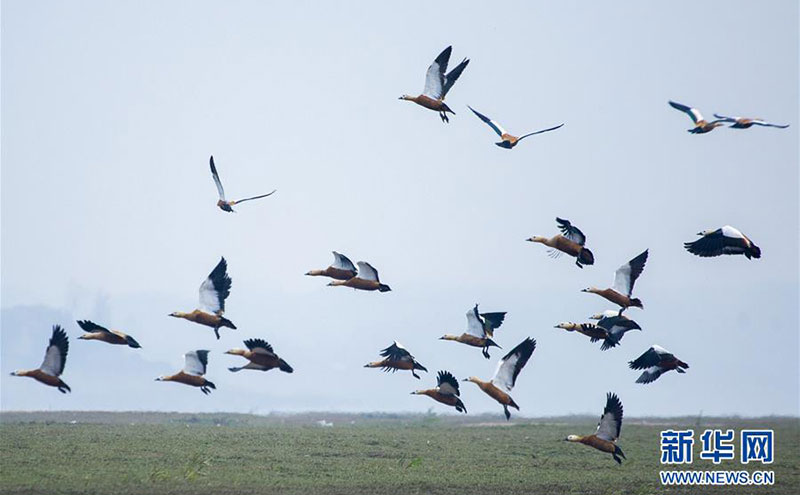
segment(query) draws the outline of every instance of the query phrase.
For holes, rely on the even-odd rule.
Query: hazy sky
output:
[[[312,410],[449,412],[449,408],[408,392],[433,386],[438,369],[489,379],[503,351],[495,349],[489,362],[476,349],[436,338],[465,329],[465,313],[476,301],[484,311],[509,311],[496,339],[506,351],[530,335],[539,345],[512,394],[526,416],[600,411],[606,391],[617,391],[629,416],[693,414],[798,414],[798,3],[794,1],[549,2],[428,4],[288,2],[40,2],[2,1],[2,254],[1,409],[122,409],[255,412]],[[611,285],[614,270],[647,247],[651,256],[635,290],[646,308],[628,310],[645,331],[627,335],[620,347],[603,353],[584,337],[552,328],[558,321],[580,321],[611,306],[580,288]],[[216,341],[210,329],[166,315],[197,307],[197,288],[223,254],[234,282],[225,314],[239,326]],[[446,99],[457,114],[445,126],[435,113],[396,98],[421,92],[426,68],[441,50],[452,43],[454,64],[466,56],[472,60]],[[325,279],[302,276],[307,270],[328,266],[333,249],[373,264],[394,291],[382,294],[327,287]],[[763,249],[763,259],[693,257],[681,247],[699,231],[729,224],[741,229]],[[53,323],[65,325],[72,345],[63,378],[74,390],[70,396],[8,372],[39,365]],[[554,235],[556,215],[570,219],[585,232],[597,263],[580,271],[571,258],[549,259],[543,246],[523,242],[529,235]],[[696,106],[704,112],[754,116],[793,125],[787,130],[757,128],[689,135],[690,119],[667,106],[668,98]],[[295,374],[226,371],[243,360],[221,353],[252,337],[265,338],[296,370]],[[670,373],[648,386],[638,385],[626,362],[658,343],[692,365],[685,375]],[[208,377],[219,387],[209,398],[189,387],[152,380],[181,368],[184,351],[210,348]],[[361,368],[396,338],[430,370],[422,379]],[[131,333],[143,346],[138,350],[78,340],[77,319],[86,319]],[[467,110],[467,103],[519,134],[565,122],[563,129],[527,139],[511,152],[494,146],[497,136]],[[212,153],[230,198],[279,190],[270,198],[242,205],[234,215],[219,211],[208,165]],[[503,412],[500,406],[467,382],[461,394],[470,412]]]

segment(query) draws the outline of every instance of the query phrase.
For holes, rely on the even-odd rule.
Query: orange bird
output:
[[[11,373],[12,376],[25,376],[30,377],[46,385],[57,388],[60,392],[64,393],[71,392],[70,387],[59,378],[64,369],[69,347],[68,339],[66,334],[60,325],[54,325],[52,329],[52,334],[46,351],[44,360],[38,369],[30,370],[17,370]]]

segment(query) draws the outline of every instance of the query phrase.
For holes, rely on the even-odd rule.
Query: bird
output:
[[[612,454],[613,459],[619,464],[626,458],[623,452],[615,442],[619,438],[623,416],[623,406],[617,395],[610,392],[607,395],[606,404],[596,430],[594,434],[588,436],[570,435],[565,438],[565,441],[582,443],[601,451]]]
[[[455,341],[475,347],[482,347],[482,353],[486,359],[491,359],[487,349],[494,346],[500,348],[491,338],[494,329],[500,326],[504,318],[491,317],[485,320],[478,311],[478,303],[473,308],[466,313],[468,325],[466,331],[460,335],[446,334],[439,338],[442,340]]]
[[[695,134],[701,134],[710,132],[715,128],[724,125],[722,120],[715,120],[710,122],[706,121],[698,110],[673,101],[669,101],[669,105],[678,110],[687,114],[692,120],[695,125],[692,129],[688,129],[687,132]]]
[[[205,309],[196,309],[190,313],[180,312],[173,312],[169,316],[184,319],[213,328],[216,337],[219,341],[219,328],[224,327],[237,329],[233,322],[222,316],[225,309],[225,301],[229,294],[232,281],[227,272],[227,262],[223,256],[220,261],[201,285],[199,291],[200,306]]]
[[[618,345],[626,332],[633,330],[637,330],[641,331],[641,327],[633,320],[624,315],[614,314],[614,315],[601,317],[596,325],[606,330],[607,334],[601,347],[602,352]]]
[[[428,370],[415,359],[406,348],[395,340],[392,345],[380,351],[380,355],[385,359],[378,361],[370,362],[363,366],[366,368],[380,368],[386,372],[392,371],[393,373],[399,370],[410,370],[412,375],[418,379],[422,378],[414,372],[418,370],[427,372]]]
[[[115,330],[110,330],[95,323],[89,320],[78,320],[77,323],[86,333],[79,336],[78,339],[85,340],[96,340],[116,345],[127,345],[132,348],[141,348],[140,344],[132,337],[122,332]]]
[[[208,350],[195,350],[184,354],[185,365],[183,369],[176,374],[165,376],[161,376],[155,379],[157,381],[168,381],[180,383],[195,387],[199,387],[202,392],[207,395],[212,391],[209,389],[216,389],[215,384],[209,381],[202,376],[206,373],[208,361]]]
[[[436,58],[427,70],[423,93],[417,96],[402,95],[399,99],[413,102],[428,109],[438,112],[441,119],[444,123],[450,122],[447,113],[455,114],[443,101],[448,92],[459,77],[470,61],[465,58],[455,68],[445,75],[452,50],[452,46],[447,46]]]
[[[501,140],[500,142],[494,143],[499,147],[507,149],[512,149],[523,139],[530,136],[552,131],[558,129],[564,125],[563,123],[557,126],[533,132],[517,137],[508,133],[500,124],[477,111],[468,104],[468,108],[481,120],[488,125],[500,136]]]
[[[45,352],[44,360],[38,369],[30,370],[16,370],[11,373],[12,376],[30,377],[41,383],[52,387],[56,387],[61,393],[71,392],[71,388],[58,377],[63,373],[69,348],[68,338],[66,333],[60,325],[54,325],[52,328],[52,334]]]
[[[515,384],[517,377],[530,358],[536,347],[536,339],[526,338],[501,359],[491,380],[487,382],[473,376],[464,380],[475,384],[484,392],[503,406],[506,419],[509,420],[511,415],[508,406],[513,407],[519,411],[519,407],[509,395]]]
[[[611,302],[622,306],[619,312],[620,316],[624,310],[631,306],[640,308],[644,308],[641,300],[637,298],[631,298],[632,293],[635,282],[642,272],[648,257],[648,250],[646,250],[616,270],[614,282],[612,288],[600,289],[593,287],[582,289],[582,292],[594,293],[603,297]]]
[[[743,254],[748,259],[756,258],[757,259],[761,257],[761,249],[757,246],[745,235],[737,229],[729,225],[726,225],[720,228],[702,231],[696,234],[703,237],[695,241],[684,243],[685,249],[691,253],[701,257],[714,257],[722,255],[730,255]]]
[[[310,270],[304,275],[311,276],[324,276],[339,280],[348,280],[356,276],[357,272],[356,268],[348,257],[333,250],[334,262],[329,266],[323,270]]]
[[[417,390],[410,393],[413,395],[426,395],[443,404],[454,407],[459,412],[467,413],[466,407],[459,397],[459,384],[455,377],[448,371],[439,371],[437,377],[437,387],[433,389]]]
[[[556,221],[559,227],[561,233],[551,238],[536,236],[531,237],[526,240],[530,242],[541,243],[551,248],[548,252],[551,257],[557,258],[563,253],[576,258],[576,265],[581,268],[585,265],[590,265],[594,264],[594,258],[593,254],[589,249],[585,248],[586,237],[580,229],[571,224],[570,220],[562,219],[557,217]]]
[[[336,280],[329,283],[328,286],[344,286],[359,290],[372,291],[377,290],[380,292],[387,292],[392,290],[389,286],[381,283],[379,279],[378,271],[367,262],[357,261],[358,269],[358,274],[346,280]]]
[[[564,329],[570,332],[577,332],[590,338],[591,343],[607,339],[609,335],[607,330],[592,323],[581,323],[563,322],[556,325],[554,328]]]
[[[240,367],[231,367],[227,369],[232,372],[237,372],[244,369],[248,369],[264,371],[268,371],[274,368],[278,368],[285,373],[292,373],[294,370],[287,362],[279,357],[273,350],[272,346],[263,339],[250,339],[243,341],[248,350],[235,348],[225,352],[225,354],[236,355],[241,356],[250,361],[247,365]]]
[[[727,123],[731,123],[730,128],[741,129],[747,129],[753,126],[772,127],[783,129],[788,128],[789,124],[783,125],[779,124],[769,123],[759,118],[731,117],[718,114],[715,113],[714,116],[721,121]]]
[[[667,371],[674,370],[682,374],[689,368],[688,364],[682,361],[665,349],[657,345],[653,345],[643,354],[633,361],[629,361],[629,368],[636,370],[644,370],[635,383],[646,384],[654,381]]]
[[[220,209],[226,212],[234,212],[232,206],[243,202],[268,197],[277,191],[275,189],[269,193],[261,195],[238,200],[234,200],[230,201],[226,200],[224,190],[214,163],[213,155],[210,158],[210,165],[212,176],[219,194],[219,198],[217,205]]]

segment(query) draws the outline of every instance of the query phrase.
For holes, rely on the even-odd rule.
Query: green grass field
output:
[[[612,494],[685,493],[800,494],[800,432],[797,419],[744,420],[713,418],[698,420],[627,420],[619,443],[629,459],[620,467],[608,456],[586,447],[561,441],[568,433],[590,433],[595,425],[592,418],[521,419],[508,425],[496,422],[496,417],[459,418],[429,415],[405,416],[336,415],[256,416],[219,414],[200,415],[149,413],[5,413],[0,416],[0,492],[4,494],[38,493],[59,494],[96,493],[121,494],[335,494],[485,494],[489,493]],[[771,487],[750,487],[671,489],[659,485],[659,431],[683,425],[699,429],[718,427],[771,427],[776,430],[776,461],[769,466],[739,464],[738,460],[724,462],[717,469],[774,469],[777,483]],[[715,469],[710,461],[695,460],[692,469]],[[316,423],[323,418],[334,424],[325,428]]]

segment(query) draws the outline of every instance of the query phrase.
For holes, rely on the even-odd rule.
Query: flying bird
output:
[[[635,360],[629,362],[629,368],[636,370],[645,370],[636,381],[636,383],[647,384],[654,381],[667,371],[674,370],[682,374],[689,368],[688,364],[682,361],[665,349],[657,345],[654,345]]]
[[[180,383],[199,388],[206,395],[210,394],[211,389],[216,389],[215,384],[209,381],[202,376],[206,373],[208,361],[208,350],[198,350],[188,352],[184,354],[185,365],[183,369],[176,374],[165,376],[161,376],[155,379],[157,381],[168,381]]]
[[[433,389],[418,390],[410,393],[413,395],[426,395],[437,401],[446,405],[454,407],[459,412],[467,413],[465,406],[459,397],[459,384],[455,377],[448,371],[439,371],[437,377],[437,387]]]
[[[357,272],[356,268],[348,257],[333,250],[334,260],[333,264],[322,270],[310,270],[304,275],[311,276],[323,276],[339,280],[348,280],[356,276]]]
[[[413,102],[428,109],[438,112],[443,122],[449,122],[447,112],[455,114],[443,101],[448,92],[466,67],[470,61],[466,58],[451,71],[445,75],[452,50],[450,45],[438,55],[433,63],[429,67],[426,74],[425,85],[422,95],[416,96],[402,95],[399,99]]]
[[[648,250],[646,250],[616,270],[614,282],[612,288],[600,289],[594,287],[590,287],[582,290],[582,292],[594,293],[603,297],[613,303],[618,304],[621,308],[619,314],[630,306],[643,308],[641,300],[637,298],[631,298],[632,293],[635,282],[642,272],[648,257]]]
[[[409,370],[415,378],[420,379],[414,370],[419,370],[427,372],[428,370],[416,360],[404,346],[395,341],[392,345],[380,351],[380,354],[384,359],[377,361],[368,363],[363,367],[368,368],[380,368],[386,372],[390,371],[394,373],[398,370]]]
[[[122,332],[115,330],[110,330],[95,323],[89,320],[78,320],[77,323],[86,333],[79,336],[78,339],[85,340],[96,340],[116,345],[127,345],[132,348],[141,348],[138,342],[132,337]]]
[[[446,334],[439,338],[441,340],[456,341],[470,346],[482,348],[482,353],[486,359],[490,358],[488,351],[489,347],[501,347],[491,339],[494,330],[502,324],[505,313],[491,313],[479,314],[477,304],[473,308],[466,313],[468,323],[465,332],[460,335]]]
[[[527,137],[555,130],[563,126],[563,123],[557,126],[533,132],[517,137],[508,133],[500,124],[475,110],[471,106],[467,106],[476,116],[490,127],[500,136],[501,140],[500,142],[494,143],[499,147],[507,149],[512,149],[523,139]]]
[[[519,407],[509,395],[515,384],[517,377],[530,358],[536,347],[536,341],[530,338],[526,338],[499,361],[494,375],[490,381],[483,381],[476,377],[472,376],[464,380],[475,384],[484,392],[503,406],[506,419],[509,420],[511,415],[508,406],[513,407],[519,411]]]
[[[599,422],[595,433],[588,436],[570,435],[565,438],[565,441],[582,443],[601,451],[612,454],[614,460],[619,464],[626,458],[623,452],[615,443],[620,435],[621,427],[623,416],[623,407],[621,402],[617,395],[609,392],[607,395],[607,401]]]
[[[48,386],[55,387],[62,393],[71,392],[71,388],[58,377],[63,373],[69,348],[68,338],[65,332],[59,324],[52,327],[52,334],[45,352],[44,360],[38,369],[30,370],[17,370],[11,373],[12,376],[17,376],[30,377]]]
[[[358,269],[358,274],[346,280],[336,280],[329,283],[328,286],[341,286],[350,287],[358,290],[387,292],[392,290],[389,286],[381,283],[379,279],[378,271],[367,262],[357,261]]]
[[[736,228],[727,225],[715,230],[708,230],[698,233],[701,238],[695,241],[684,243],[684,247],[691,253],[701,257],[714,257],[722,255],[730,255],[743,254],[748,259],[761,257],[761,249],[757,246],[746,236]]]
[[[569,332],[576,332],[589,337],[591,342],[594,343],[600,340],[606,340],[609,336],[608,332],[606,329],[591,323],[581,323],[563,322],[556,325],[554,328],[564,329]]]
[[[759,118],[732,117],[720,115],[715,113],[714,116],[721,121],[727,123],[731,123],[730,128],[741,129],[747,129],[753,126],[772,127],[783,129],[788,128],[789,124],[783,125],[779,124],[769,123]]]
[[[243,199],[230,201],[226,200],[224,190],[214,163],[213,155],[210,158],[210,165],[212,176],[218,191],[219,197],[217,204],[219,208],[226,212],[234,212],[232,206],[243,202],[268,197],[277,191],[275,189],[270,193]]]
[[[562,219],[557,217],[556,221],[562,233],[549,238],[538,236],[534,236],[528,239],[529,242],[541,243],[549,247],[548,254],[555,259],[563,253],[576,258],[576,265],[581,268],[585,265],[590,265],[594,264],[594,258],[593,254],[589,249],[585,248],[586,237],[580,229],[571,224],[570,220]]]
[[[695,125],[692,129],[687,130],[687,132],[695,134],[701,134],[709,132],[715,128],[724,125],[722,120],[715,120],[710,122],[706,121],[698,110],[673,101],[669,101],[669,105],[678,110],[687,114],[692,120]]]
[[[238,328],[231,321],[222,316],[225,309],[225,301],[229,294],[232,281],[227,272],[227,263],[223,256],[218,264],[201,285],[199,291],[200,306],[205,309],[196,309],[190,313],[178,312],[173,312],[169,316],[181,318],[213,328],[216,338],[220,339],[219,328],[224,327],[234,329]]]
[[[619,344],[625,333],[632,330],[637,330],[641,331],[641,327],[633,320],[624,315],[615,314],[611,316],[605,316],[599,319],[597,326],[607,331],[607,336],[603,339],[603,343],[600,350],[604,351],[614,347]]]
[[[295,370],[275,353],[271,345],[262,339],[250,339],[243,341],[248,350],[235,348],[225,352],[225,354],[236,355],[246,358],[249,362],[247,365],[240,367],[231,367],[227,369],[232,372],[237,372],[244,369],[264,371],[268,371],[274,368],[279,368],[282,372],[291,373]]]

